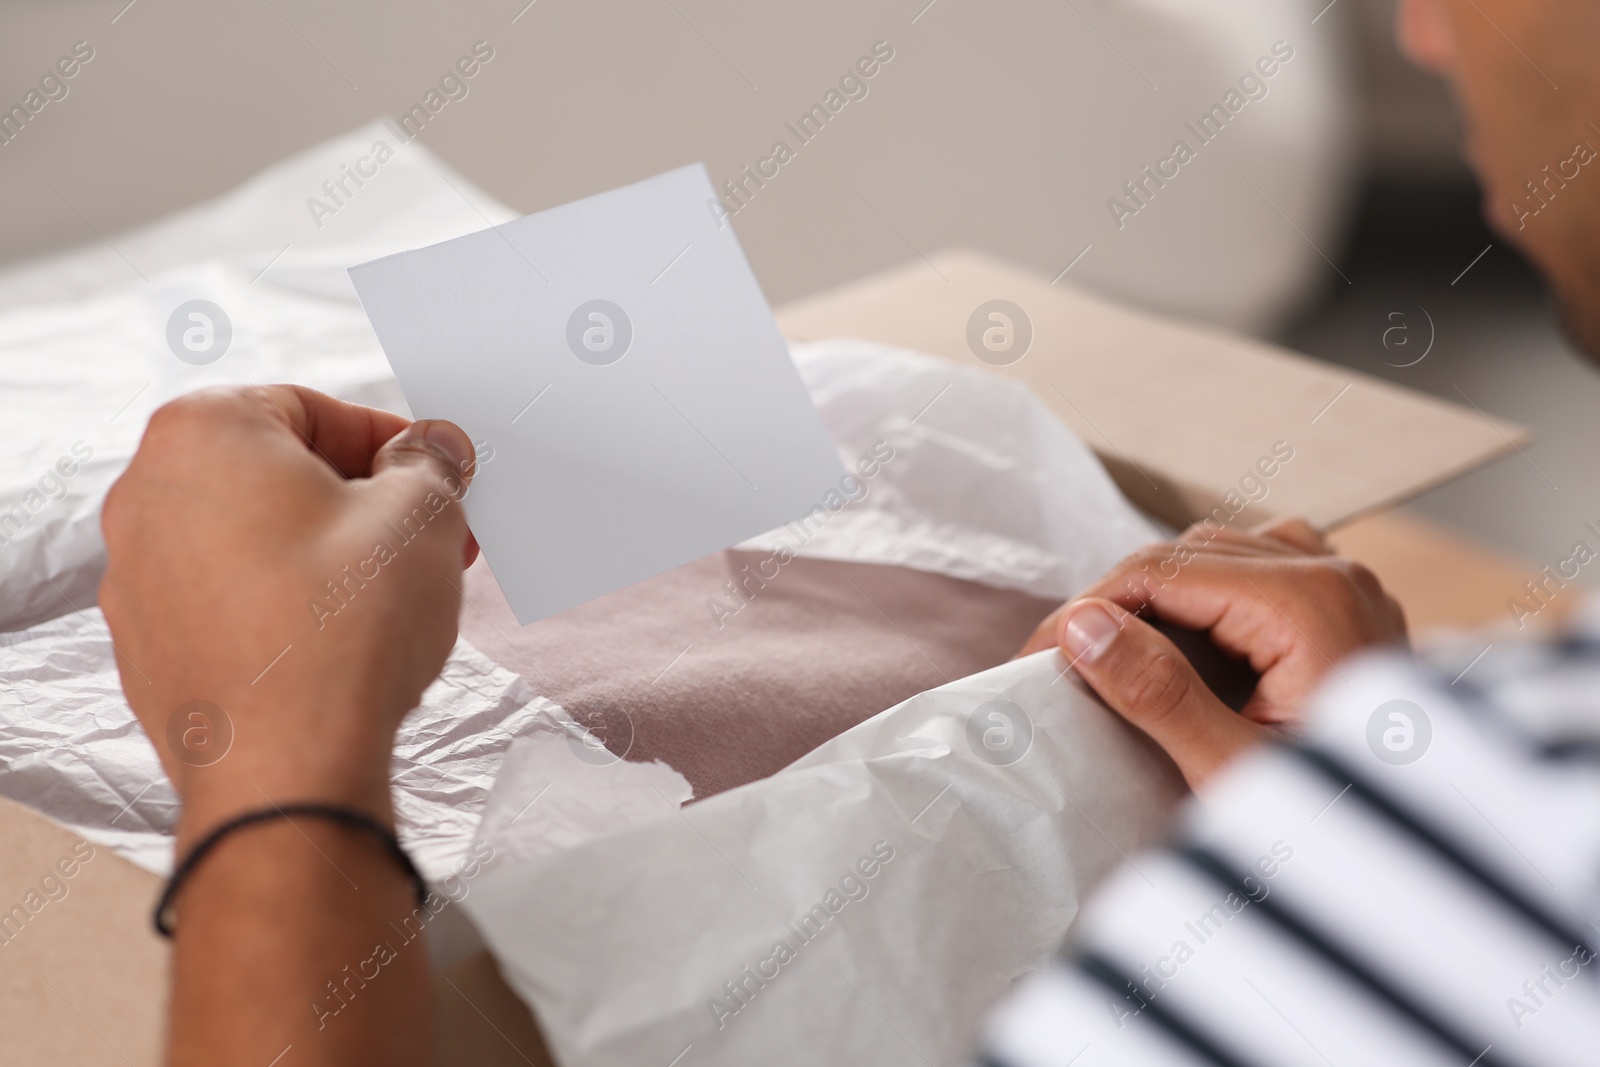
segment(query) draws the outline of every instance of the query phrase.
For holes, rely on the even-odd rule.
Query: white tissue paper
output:
[[[542,778],[531,764],[506,768],[486,806],[483,834],[499,858],[463,901],[515,989],[535,1008],[550,1048],[563,1067],[642,1064],[956,1064],[968,1061],[985,1010],[1060,943],[1087,891],[1128,853],[1155,840],[1184,788],[1175,768],[1153,745],[1065,678],[1058,654],[1047,651],[920,694],[834,739],[772,777],[682,808],[648,782],[618,782],[633,807],[660,812],[649,821],[563,849],[550,849],[540,807],[583,806],[582,777]],[[552,832],[574,840],[571,817],[562,817]],[[512,816],[542,792],[529,816]],[[518,742],[527,751],[549,742]]]
[[[28,630],[0,635],[0,767],[0,794],[29,806],[158,875],[170,872],[177,799],[148,738],[125,702],[103,617],[93,609],[60,618]],[[533,695],[521,678],[497,666],[465,642],[458,642],[440,675],[400,727],[391,769],[399,836],[426,878],[437,881],[455,872],[473,839],[482,809],[512,738],[542,734],[563,740],[582,730],[558,706]]]
[[[302,383],[347,400],[405,412],[404,402],[345,274],[353,263],[481,229],[516,213],[484,196],[415,141],[399,147],[378,176],[319,230],[310,224],[303,202],[327,177],[389,132],[376,123],[269,168],[233,192],[131,234],[117,236],[115,249],[102,243],[0,272],[0,396],[8,399],[0,446],[0,630],[15,629],[94,605],[104,559],[98,515],[106,491],[129,460],[152,410],[170,399],[211,385],[274,382]],[[210,300],[227,316],[232,338],[216,362],[192,366],[168,347],[167,322],[184,302]]]
[[[824,522],[808,521],[809,536],[802,540],[793,525],[740,544],[741,549],[775,551],[786,544],[796,556],[906,566],[1051,598],[1070,598],[1136,549],[1163,534],[1129,504],[1084,443],[1021,382],[916,352],[852,338],[791,345],[791,356],[851,474],[881,441],[894,450],[871,477],[856,476],[857,488],[840,487],[845,503]]]

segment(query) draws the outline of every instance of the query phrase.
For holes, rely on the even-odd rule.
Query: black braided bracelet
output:
[[[246,812],[223,823],[208,833],[178,865],[169,879],[154,911],[154,924],[158,934],[170,939],[173,935],[172,909],[176,895],[195,867],[224,838],[235,831],[255,824],[301,816],[321,818],[366,831],[377,837],[406,874],[414,889],[420,906],[425,904],[429,891],[424,879],[393,833],[368,814],[352,808],[316,803],[294,803]]]

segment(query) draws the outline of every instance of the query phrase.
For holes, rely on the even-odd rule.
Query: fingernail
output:
[[[1094,662],[1103,654],[1116,637],[1120,629],[1115,619],[1098,605],[1088,604],[1068,617],[1062,631],[1061,645],[1073,662]]]
[[[422,441],[446,455],[457,471],[463,475],[471,473],[475,456],[472,443],[463,430],[451,422],[440,420],[424,420],[413,424],[408,432],[419,435]]]

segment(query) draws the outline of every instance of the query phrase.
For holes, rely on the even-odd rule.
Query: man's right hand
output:
[[[1059,644],[1063,655],[1109,706],[1161,744],[1194,788],[1243,750],[1297,721],[1311,693],[1338,661],[1363,648],[1407,639],[1403,611],[1364,566],[1335,556],[1314,529],[1302,520],[1285,518],[1247,532],[1190,527],[1177,541],[1153,544],[1125,559],[1100,581],[1047,618],[1021,650],[1023,655]],[[1138,615],[1151,614],[1181,626],[1206,632],[1223,651],[1246,659],[1261,678],[1243,712],[1235,713],[1210,691],[1175,645]]]

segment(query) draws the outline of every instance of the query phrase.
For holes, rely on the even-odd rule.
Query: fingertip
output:
[[[1095,598],[1087,598],[1069,606],[1063,613],[1058,627],[1057,640],[1062,650],[1073,663],[1093,663],[1105,654],[1122,630],[1122,624],[1111,602]]]
[[[375,455],[372,464],[372,475],[377,478],[390,471],[407,469],[430,471],[429,477],[441,478],[443,491],[453,500],[461,500],[475,472],[474,450],[470,438],[455,424],[442,420],[420,420],[410,424],[383,444]]]

